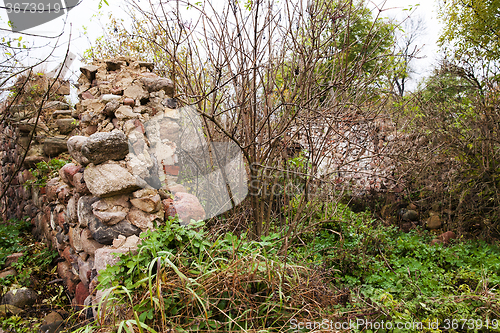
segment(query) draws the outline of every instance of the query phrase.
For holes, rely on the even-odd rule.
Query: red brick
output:
[[[179,166],[169,165],[163,165],[163,168],[166,175],[170,175],[177,176],[179,173],[180,168]]]
[[[77,307],[81,308],[84,306],[84,302],[86,298],[90,295],[88,288],[81,282],[79,283],[78,283],[75,289],[75,302]]]
[[[90,92],[86,91],[87,92],[83,92],[81,95],[81,98],[84,100],[92,99],[96,99],[95,98]]]

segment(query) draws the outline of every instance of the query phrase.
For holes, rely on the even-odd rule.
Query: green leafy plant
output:
[[[355,307],[361,308],[370,303],[376,310],[378,320],[430,322],[437,321],[444,326],[447,318],[489,321],[500,317],[497,287],[500,282],[500,250],[498,246],[479,241],[456,242],[448,245],[429,245],[432,235],[425,230],[415,229],[408,233],[401,232],[396,227],[382,225],[372,218],[368,213],[354,214],[346,207],[339,205],[335,219],[325,224],[315,233],[303,238],[304,246],[294,248],[297,260],[315,265],[320,265],[330,270],[338,284],[353,291],[357,297],[344,307],[339,307],[340,311],[349,312]]]
[[[467,242],[457,241],[447,245],[430,246],[432,234],[419,228],[405,234],[395,227],[382,225],[368,212],[354,213],[344,204],[315,206],[318,212],[311,217],[323,221],[308,232],[302,232],[290,247],[286,256],[279,255],[284,239],[279,233],[273,233],[256,241],[248,239],[245,233],[237,235],[229,232],[214,239],[201,221],[182,227],[174,217],[154,232],[149,231],[141,235],[142,241],[137,251],[120,255],[121,263],[100,272],[99,287],[108,296],[101,299],[98,322],[103,327],[110,325],[124,333],[137,330],[162,332],[171,328],[181,331],[243,331],[266,328],[272,330],[289,328],[291,317],[298,320],[320,318],[338,322],[347,321],[353,315],[376,321],[390,321],[394,323],[423,322],[427,329],[394,330],[394,332],[438,332],[447,326],[446,318],[490,322],[500,317],[500,305],[496,288],[500,282],[500,248],[495,245],[474,241]],[[429,328],[431,323],[439,323],[437,330]],[[449,332],[461,332],[450,325]],[[352,332],[364,331],[362,327]],[[490,332],[500,331],[491,327]],[[329,220],[321,220],[326,214]],[[89,332],[89,326],[81,330]]]
[[[285,264],[277,254],[279,247],[279,235],[272,234],[257,241],[249,240],[246,234],[236,235],[229,233],[210,241],[202,222],[193,223],[186,227],[179,224],[177,219],[171,219],[155,232],[142,233],[142,241],[136,254],[131,253],[121,255],[121,264],[109,267],[99,275],[100,289],[112,292],[106,300],[105,314],[98,319],[104,325],[115,320],[120,331],[132,332],[132,325],[145,331],[165,331],[169,326],[181,331],[200,330],[218,331],[223,330],[245,330],[266,327],[283,327],[295,311],[302,312],[300,304],[311,301],[301,294],[303,289],[311,288],[309,280],[314,281],[314,287],[326,290],[325,285],[318,273],[293,263]],[[329,298],[316,300],[328,309]],[[318,315],[322,312],[321,308],[316,308]],[[133,309],[127,314],[124,309]]]
[[[62,159],[51,159],[48,163],[44,161],[37,163],[35,168],[30,169],[30,171],[34,177],[34,179],[28,180],[26,181],[24,186],[27,189],[32,186],[45,187],[48,179],[58,176],[58,171],[66,164],[70,162]]]
[[[0,267],[5,264],[6,257],[10,254],[22,251],[26,248],[22,244],[22,239],[19,235],[23,232],[30,231],[31,229],[31,225],[28,221],[24,220],[17,220],[13,219],[5,223],[0,223]]]
[[[63,305],[64,307],[70,302],[62,285],[52,284],[47,284],[48,281],[54,280],[55,274],[55,268],[53,268],[53,260],[58,256],[57,252],[49,249],[45,243],[36,242],[31,233],[32,225],[28,219],[17,220],[16,218],[8,221],[0,223],[0,268],[5,265],[6,257],[14,253],[23,253],[15,262],[11,263],[10,267],[15,269],[18,274],[12,275],[8,275],[4,278],[0,278],[0,295],[13,288],[26,287],[30,287],[39,292],[39,300],[41,304],[46,304],[53,308]],[[21,314],[0,318],[0,328],[6,329],[6,332],[33,332],[37,331],[41,321],[37,316],[32,314],[39,308],[33,307],[28,316],[26,312]]]
[[[6,332],[29,333],[38,331],[40,324],[35,318],[24,317],[19,315],[11,315],[13,316],[2,318],[0,321],[0,328],[7,330]]]
[[[8,286],[12,284],[16,284],[24,286],[32,286],[32,276],[41,276],[49,273],[49,268],[52,261],[58,255],[57,252],[50,250],[45,244],[36,242],[32,238],[31,232],[32,224],[26,219],[18,220],[14,219],[0,224],[0,267],[5,264],[6,259],[8,255],[21,252],[24,254],[15,262],[10,265],[19,273],[15,276],[12,275],[0,280],[3,286]]]

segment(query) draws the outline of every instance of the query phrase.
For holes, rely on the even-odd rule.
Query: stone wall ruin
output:
[[[98,272],[110,264],[117,263],[112,253],[122,253],[136,249],[140,233],[163,223],[171,216],[178,214],[182,223],[205,218],[205,213],[196,196],[189,194],[183,186],[177,183],[179,168],[177,151],[181,134],[181,117],[174,98],[174,87],[171,80],[159,77],[152,72],[154,64],[122,57],[117,59],[101,60],[80,69],[82,73],[78,81],[79,102],[72,108],[66,103],[59,101],[48,102],[38,123],[32,144],[22,167],[16,174],[16,165],[22,160],[23,150],[16,142],[26,142],[35,121],[29,116],[22,116],[22,111],[4,106],[2,111],[19,116],[17,122],[2,125],[2,181],[12,179],[2,206],[3,219],[28,216],[34,227],[34,233],[61,254],[57,271],[77,307],[94,304],[100,296],[96,289]],[[51,179],[43,187],[22,185],[34,177],[28,169],[55,156],[73,160],[59,170],[59,176]]]

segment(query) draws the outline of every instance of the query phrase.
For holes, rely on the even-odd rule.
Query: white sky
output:
[[[412,17],[422,17],[424,21],[425,30],[417,42],[421,50],[418,55],[420,59],[415,59],[413,65],[415,72],[414,77],[407,87],[410,89],[414,88],[420,79],[431,74],[434,65],[436,65],[439,58],[439,49],[437,45],[437,40],[442,27],[437,17],[438,0],[388,0],[384,2],[383,0],[372,0],[373,3],[379,7],[385,3],[383,7],[387,17],[402,19],[407,18],[410,12]],[[412,7],[413,11],[404,10]]]
[[[63,16],[45,24],[28,30],[29,33],[55,36],[64,30],[64,34],[59,40],[56,55],[45,67],[46,70],[51,70],[61,62],[66,51],[70,30],[71,32],[71,44],[70,51],[76,54],[78,60],[84,52],[97,37],[102,36],[103,27],[110,12],[119,17],[126,17],[121,0],[108,0],[109,6],[103,5],[100,11],[98,8],[99,0],[83,0],[81,4],[69,12],[67,16]],[[437,5],[435,0],[387,0],[383,6],[384,0],[372,0],[372,6],[384,7],[383,16],[401,19],[407,17],[410,12],[402,10],[411,6],[416,10],[411,11],[412,15],[418,15],[424,18],[426,31],[418,44],[422,46],[420,56],[424,58],[414,62],[415,73],[414,78],[408,88],[414,87],[419,79],[429,74],[437,58],[438,49],[436,43],[440,28],[436,15]],[[76,81],[79,74],[80,61],[75,61],[67,78]],[[39,46],[46,44],[47,40],[39,38],[30,38],[24,35],[23,39]],[[0,27],[7,28],[7,15],[5,10],[0,9]],[[39,50],[32,51],[31,57],[40,57],[48,52],[46,47],[44,53]],[[0,31],[0,38],[8,34],[13,34]],[[100,21],[96,16],[99,12],[103,15]]]

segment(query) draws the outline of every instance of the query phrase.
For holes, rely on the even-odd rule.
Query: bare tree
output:
[[[396,55],[397,59],[396,63],[399,68],[397,71],[394,71],[393,81],[396,86],[398,95],[403,96],[406,90],[406,84],[414,70],[411,64],[413,60],[418,58],[418,54],[420,51],[421,46],[418,45],[418,41],[425,33],[425,21],[423,17],[419,16],[410,16],[402,23],[402,27],[396,37]]]
[[[319,196],[310,189],[321,189],[323,202],[340,198],[333,189],[338,185],[338,172],[332,172],[358,163],[369,154],[381,154],[370,147],[361,147],[372,140],[371,123],[382,112],[386,99],[380,89],[390,64],[392,26],[372,17],[364,2],[340,1],[333,2],[315,1],[306,6],[303,2],[260,0],[246,3],[230,2],[222,6],[207,2],[194,4],[185,2],[151,4],[152,10],[146,12],[143,3],[130,2],[137,26],[130,28],[115,22],[110,33],[118,41],[108,40],[91,49],[94,57],[111,56],[110,50],[154,61],[175,82],[178,101],[183,105],[194,105],[202,118],[207,137],[211,141],[232,141],[243,153],[248,167],[251,232],[256,238],[280,229],[288,239],[308,229],[307,223],[312,213],[311,201]],[[334,142],[351,142],[345,155],[357,154],[355,158],[338,158]],[[360,130],[346,130],[346,121]],[[274,224],[272,219],[281,214],[281,224]],[[302,151],[302,158],[292,161],[297,151]]]
[[[53,55],[58,46],[63,30],[58,36],[50,37],[19,32],[13,33],[1,28],[5,33],[0,44],[2,50],[0,70],[0,89],[3,95],[0,107],[0,122],[2,129],[1,138],[3,142],[11,143],[10,147],[15,147],[20,152],[20,158],[9,157],[4,164],[12,167],[8,175],[0,180],[0,197],[2,214],[9,206],[9,201],[7,193],[12,192],[12,185],[18,174],[24,167],[24,163],[36,134],[39,130],[38,126],[44,105],[48,101],[52,99],[60,85],[59,77],[66,66],[61,66],[56,72],[46,78],[47,88],[41,95],[30,103],[27,102],[26,94],[32,86],[31,80],[41,77],[35,73],[37,67],[48,61]],[[24,118],[34,120],[30,123],[31,129],[27,136],[27,142],[21,139],[18,128]],[[45,40],[40,47],[30,45],[24,41],[22,37],[30,37]],[[50,49],[49,54],[38,60],[31,54],[40,48]],[[68,42],[64,59],[68,59],[70,42]],[[71,40],[71,33],[69,39]]]

